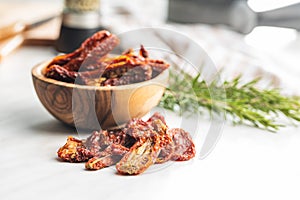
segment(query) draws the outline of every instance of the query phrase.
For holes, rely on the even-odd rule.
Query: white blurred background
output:
[[[102,23],[116,33],[122,32],[136,28],[145,27],[160,27],[173,29],[181,32],[187,35],[199,43],[208,53],[219,68],[225,68],[225,79],[242,72],[249,74],[249,80],[256,74],[260,73],[267,76],[272,79],[276,80],[276,86],[280,87],[284,87],[287,93],[295,93],[300,94],[297,84],[299,86],[300,69],[299,65],[300,61],[300,41],[299,33],[292,29],[273,27],[257,27],[249,34],[243,35],[222,27],[216,32],[213,27],[201,24],[197,25],[188,25],[172,23],[166,23],[168,4],[168,0],[152,0],[150,5],[148,0],[132,0],[128,1],[120,0],[101,0]],[[61,12],[63,5],[63,0],[0,0],[0,26],[18,20],[33,21],[48,15]],[[248,5],[256,12],[266,11],[300,2],[299,0],[249,0]],[[47,35],[52,35],[52,38],[57,37],[57,28],[46,30]]]

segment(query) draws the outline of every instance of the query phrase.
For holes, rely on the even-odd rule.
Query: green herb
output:
[[[215,82],[211,82],[208,86],[205,80],[200,80],[201,75],[200,73],[194,77],[182,71],[177,74],[171,71],[170,74],[169,86],[166,90],[160,103],[161,107],[177,112],[181,114],[186,113],[191,113],[200,112],[204,108],[212,114],[212,112],[221,114],[225,112],[227,117],[230,115],[234,123],[243,123],[272,131],[276,131],[282,126],[285,126],[277,121],[282,114],[284,116],[292,121],[300,122],[300,104],[299,97],[288,97],[281,95],[280,90],[278,89],[258,89],[257,84],[259,78],[245,84],[241,84],[241,76],[231,81],[226,81],[220,85]]]

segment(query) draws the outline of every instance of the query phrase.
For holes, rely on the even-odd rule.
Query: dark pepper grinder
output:
[[[64,0],[65,5],[64,10],[62,14],[62,23],[59,38],[56,40],[55,45],[57,51],[67,53],[71,52],[80,47],[80,45],[84,40],[92,35],[96,32],[104,29],[100,24],[100,0]]]

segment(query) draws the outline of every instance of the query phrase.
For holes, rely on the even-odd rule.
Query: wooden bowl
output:
[[[47,78],[44,75],[45,69],[50,61],[48,61],[37,65],[32,70],[32,77],[36,93],[44,107],[57,119],[67,124],[78,128],[98,130],[101,128],[104,129],[109,129],[124,125],[129,119],[137,117],[142,117],[158,104],[163,94],[168,81],[168,70],[163,71],[160,75],[150,80],[133,84],[118,86],[89,86],[67,83]]]

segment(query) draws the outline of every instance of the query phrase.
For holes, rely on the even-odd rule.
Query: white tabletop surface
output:
[[[76,131],[62,124],[56,120],[43,108],[34,91],[30,71],[34,65],[55,55],[52,47],[22,47],[4,60],[0,65],[0,145],[1,149],[0,160],[0,198],[5,200],[16,199],[121,199],[191,199],[218,200],[223,199],[240,200],[267,199],[280,200],[284,199],[295,200],[300,198],[299,188],[300,172],[300,128],[289,126],[273,133],[245,126],[232,126],[229,121],[224,127],[221,138],[215,148],[209,156],[202,160],[196,158],[189,162],[175,163],[168,167],[161,170],[148,172],[139,176],[123,176],[117,175],[113,167],[93,172],[86,171],[83,164],[73,164],[61,162],[56,158],[56,151],[65,141],[68,135],[76,135]],[[292,67],[300,63],[294,56],[300,49],[299,42],[292,45],[293,49],[289,53],[285,50],[285,55],[280,58],[288,63],[292,61],[288,58],[294,57]],[[203,117],[201,125],[206,132],[210,122]],[[294,72],[291,77],[295,76]],[[300,70],[292,68],[296,71]]]

